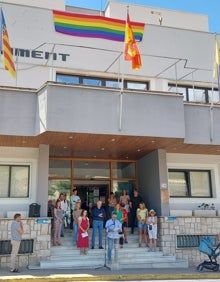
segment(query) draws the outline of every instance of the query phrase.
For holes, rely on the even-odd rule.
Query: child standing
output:
[[[150,251],[156,251],[157,234],[157,219],[156,212],[152,209],[151,209],[147,218],[147,219],[146,223],[148,224],[148,228],[149,244]]]

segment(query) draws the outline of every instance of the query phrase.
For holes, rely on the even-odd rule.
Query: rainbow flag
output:
[[[74,36],[95,38],[99,38],[116,41],[124,42],[125,38],[125,29],[126,21],[122,20],[115,19],[102,16],[78,14],[53,10],[53,16],[55,28],[56,32],[64,33],[65,34]],[[144,28],[145,24],[136,22],[131,22],[132,28],[134,35],[136,41],[141,41],[143,37]]]

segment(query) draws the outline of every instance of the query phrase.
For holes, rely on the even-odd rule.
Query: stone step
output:
[[[153,261],[153,260],[165,257],[162,252],[138,252],[131,252],[126,250],[120,251],[122,250],[118,251],[118,255],[120,259],[131,259],[137,261],[135,260],[144,259],[149,259]],[[95,257],[96,259],[98,258],[102,258],[102,260],[105,256],[105,251],[103,250],[104,251],[100,252],[89,251],[86,257],[83,257],[84,260],[91,259]],[[75,252],[73,252],[65,253],[65,257],[63,256],[61,257],[65,260],[73,260],[71,261],[78,260],[79,258],[79,251]],[[57,253],[56,255],[52,255],[50,259],[51,260],[55,261],[60,260],[60,256],[57,256]],[[175,260],[175,256],[165,256],[170,260]]]
[[[37,265],[30,265],[28,269],[93,269],[103,267],[105,263],[106,251],[105,249],[98,249],[98,246],[94,249],[89,249],[87,255],[80,255],[80,252],[74,244],[73,246],[72,237],[72,230],[66,230],[65,237],[61,237],[62,246],[57,246],[51,247],[51,255],[50,259],[46,261],[42,261]],[[184,260],[177,260],[175,256],[169,255],[165,255],[157,248],[156,252],[151,252],[146,246],[138,247],[138,236],[136,231],[134,235],[128,234],[128,244],[124,244],[123,248],[118,249],[118,263],[114,263],[111,265],[111,269],[149,268],[188,268],[188,261]],[[105,237],[105,233],[103,233],[103,247],[105,247]],[[112,258],[114,262],[115,253],[113,249]],[[91,229],[90,231],[90,241],[91,239]],[[97,237],[96,242],[99,241]]]
[[[59,246],[55,247],[52,247],[51,250],[51,255],[57,255],[57,251],[61,252],[65,252],[65,254],[71,253],[74,252],[79,252],[79,248],[78,250],[76,246],[68,246],[70,247],[64,246]],[[124,251],[123,250],[131,252],[138,252],[136,253],[143,252],[148,252],[149,250],[149,248],[144,246],[142,247],[138,247],[136,243],[135,248],[134,246],[130,246],[130,244],[128,245],[122,247],[124,248],[119,248],[120,251]],[[91,252],[96,253],[94,254],[101,252],[105,249],[105,245],[103,250],[102,250],[97,247],[96,247],[93,249],[88,248],[90,249],[87,251]],[[159,251],[159,248],[157,248],[157,251]]]
[[[119,263],[118,269],[127,269],[134,268],[132,269],[150,268],[188,268],[189,266],[187,261],[183,260],[178,260],[174,261],[167,261],[159,262],[161,261],[149,262],[141,262],[137,264],[125,263]]]
[[[151,259],[153,258],[141,258],[137,259],[135,258],[131,263],[131,259],[123,259],[119,257],[119,262],[116,266],[120,269],[139,268],[174,268],[176,267],[181,268],[185,268],[189,267],[187,261],[180,260],[176,260],[169,256],[163,256],[165,257]],[[104,258],[96,258],[96,260],[91,260],[91,258],[87,259],[83,258],[83,263],[78,256],[78,260],[72,260],[58,261],[60,260],[55,261],[51,260],[52,261],[45,261],[40,263],[40,269],[62,269],[66,268],[77,269],[86,269],[97,268],[103,265],[105,261]]]

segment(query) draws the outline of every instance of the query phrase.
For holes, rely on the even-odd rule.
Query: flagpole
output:
[[[124,84],[124,73],[122,72],[121,71],[121,67],[120,63],[121,59],[121,55],[119,61],[119,77],[121,72],[121,86],[120,88],[119,103],[119,131],[122,131],[122,122],[123,106],[123,100]],[[129,12],[129,4],[127,7],[127,15]],[[126,37],[126,34],[125,35]]]
[[[124,76],[123,71],[121,74],[121,67],[120,60],[121,62],[121,57],[120,55],[119,64],[119,82],[120,80],[120,73],[121,75],[121,85],[120,89],[119,102],[119,131],[122,131],[122,120],[123,104],[123,90],[124,80]]]
[[[219,59],[215,56],[217,56],[217,52],[219,52],[219,50],[217,50],[218,46],[217,38],[215,32],[214,41],[214,48],[213,63],[214,61],[213,67],[212,84],[212,94],[210,106],[210,142],[213,142],[214,131],[213,126],[214,117],[213,114],[213,105],[214,87],[214,79],[215,75],[217,75],[218,83],[218,90],[220,90],[219,87],[219,66],[217,66],[217,59]]]
[[[15,80],[16,86],[17,88],[18,74],[18,60],[20,49],[18,49],[18,52],[16,54],[16,58],[15,62],[16,66],[16,76],[15,78],[16,82]]]

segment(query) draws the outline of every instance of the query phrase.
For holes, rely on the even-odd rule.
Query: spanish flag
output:
[[[1,24],[0,30],[1,34],[0,38],[1,40],[0,47],[0,51],[2,51],[3,55],[3,59],[4,69],[9,71],[10,75],[14,78],[16,75],[15,66],[14,64],[12,52],[9,40],[8,32],[7,31],[6,24],[2,9],[1,8],[0,19],[0,26]]]
[[[129,14],[127,14],[127,19],[125,29],[125,49],[124,53],[125,57],[125,60],[129,60],[132,61],[132,68],[133,70],[137,70],[141,68],[142,64],[141,63],[141,58],[137,44],[135,40],[131,24]]]

